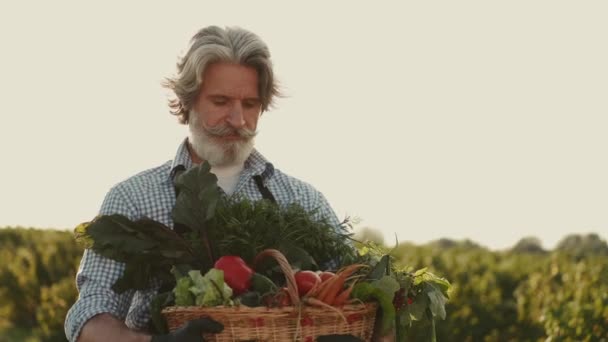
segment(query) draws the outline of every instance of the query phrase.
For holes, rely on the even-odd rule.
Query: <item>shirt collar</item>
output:
[[[176,172],[180,170],[186,170],[192,167],[193,165],[187,146],[187,137],[179,146],[177,150],[176,154],[172,162],[171,167],[169,171],[168,176],[169,181],[173,181]]]
[[[274,168],[273,164],[268,161],[260,152],[253,148],[253,151],[245,162],[244,169],[249,172],[253,175],[261,175],[262,179],[266,179],[270,177],[274,174]]]
[[[260,175],[264,180],[270,177],[274,174],[274,166],[260,153],[255,148],[245,162],[243,172],[253,175]],[[178,148],[175,156],[172,162],[168,176],[170,181],[172,181],[176,171],[181,170],[188,170],[194,165],[190,156],[189,151],[187,146],[188,142],[188,138],[185,138]]]

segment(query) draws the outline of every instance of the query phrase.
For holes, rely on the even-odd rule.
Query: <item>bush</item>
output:
[[[9,336],[9,340],[50,341],[64,341],[63,324],[67,311],[76,299],[75,276],[78,264],[83,252],[81,248],[76,245],[71,232],[63,231],[16,228],[0,229],[0,266],[0,336]]]
[[[446,320],[437,322],[437,340],[443,341],[608,341],[608,255],[605,242],[593,233],[586,236],[571,235],[565,238],[555,251],[541,251],[539,242],[532,238],[522,239],[518,245],[506,252],[490,251],[469,240],[459,241],[444,239],[425,245],[402,244],[392,251],[398,263],[418,269],[426,266],[433,272],[446,278],[453,284]],[[74,279],[82,251],[75,243],[71,232],[18,228],[0,229],[0,295],[0,341],[64,341],[63,324],[67,311],[77,297]],[[422,334],[424,327],[419,326],[409,332],[408,341],[420,341],[429,338]],[[367,231],[368,237],[375,236],[372,231]]]

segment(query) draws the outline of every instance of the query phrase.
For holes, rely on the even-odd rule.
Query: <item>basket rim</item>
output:
[[[180,312],[208,312],[212,311],[219,312],[250,312],[254,313],[275,312],[273,313],[284,312],[286,313],[296,311],[298,310],[298,306],[269,307],[265,306],[251,307],[245,305],[223,306],[213,306],[209,307],[195,306],[167,306],[161,310],[161,314],[168,314]],[[374,302],[364,302],[362,303],[358,303],[348,304],[336,307],[334,307],[342,311],[358,311],[375,309],[378,307],[378,303]],[[302,305],[301,308],[306,311],[325,312],[335,314],[335,312],[326,308],[307,305]]]

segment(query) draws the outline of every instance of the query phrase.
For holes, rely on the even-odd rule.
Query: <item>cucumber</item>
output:
[[[277,286],[273,283],[271,279],[259,273],[253,273],[251,280],[251,289],[256,292],[263,296],[268,293],[277,291]]]

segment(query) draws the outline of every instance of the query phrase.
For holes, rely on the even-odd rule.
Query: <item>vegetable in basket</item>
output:
[[[213,268],[221,270],[224,272],[224,279],[237,296],[247,291],[251,286],[251,279],[254,273],[252,269],[238,256],[229,255],[231,256],[221,256],[215,263]]]
[[[314,287],[321,283],[321,278],[315,272],[311,271],[300,271],[295,273],[294,277],[297,285],[300,296],[305,295]]]
[[[222,305],[233,305],[232,299],[233,291],[224,281],[224,272],[215,268],[208,271],[204,276],[197,270],[193,270],[189,271],[187,276],[182,277],[177,280],[176,286],[173,290],[175,297],[175,304],[182,306],[190,306],[194,305],[206,307]]]

